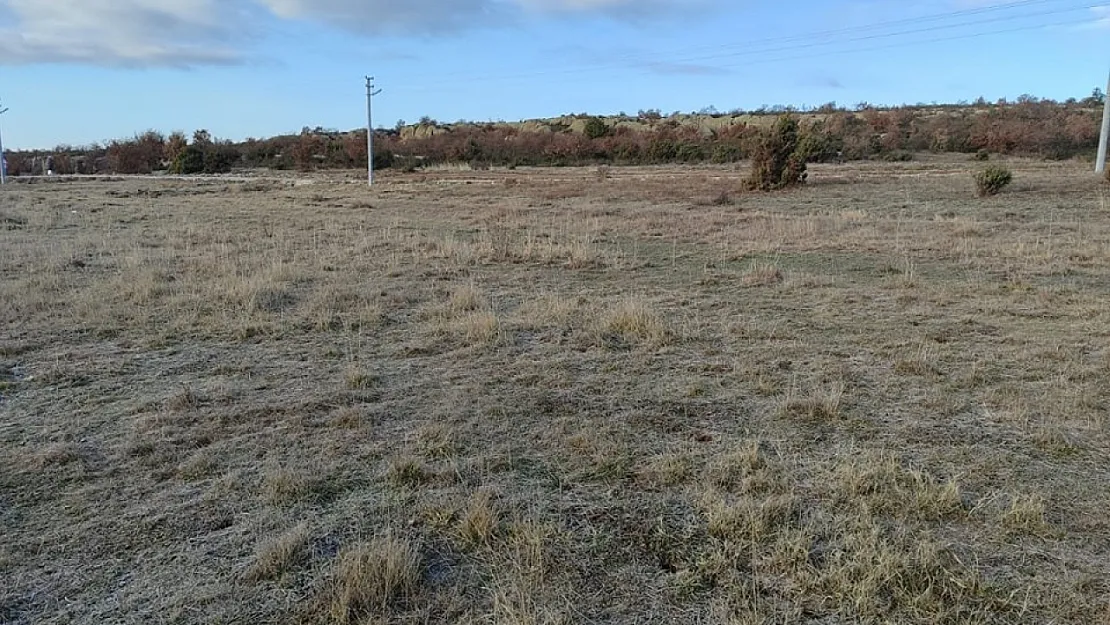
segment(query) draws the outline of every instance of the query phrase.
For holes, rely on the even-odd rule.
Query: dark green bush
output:
[[[904,150],[891,150],[876,155],[873,160],[878,160],[888,162],[909,162],[914,160],[914,155],[912,152]]]
[[[990,152],[985,149],[979,149],[973,156],[973,160],[983,162],[990,161]]]
[[[203,173],[210,174],[227,173],[231,171],[234,165],[240,158],[238,152],[228,143],[212,143],[203,148],[204,153],[203,160]]]
[[[239,152],[230,143],[209,141],[200,143],[193,143],[177,150],[177,155],[170,164],[169,173],[179,175],[212,174],[228,173],[240,158]]]
[[[601,119],[597,117],[591,117],[586,123],[584,130],[585,136],[590,139],[598,139],[606,136],[609,134],[610,130],[607,124]]]
[[[1013,176],[1011,171],[1004,167],[1000,166],[989,166],[975,174],[975,181],[977,190],[979,197],[986,197],[996,195],[1012,182]]]
[[[798,132],[799,126],[797,116],[787,114],[779,117],[769,131],[764,132],[757,148],[752,156],[752,167],[747,186],[752,190],[772,191],[803,184],[807,177],[805,156],[799,149]]]
[[[170,166],[169,171],[171,174],[182,175],[190,175],[202,173],[205,168],[205,154],[202,148],[194,144],[179,150],[176,156]]]
[[[742,147],[734,144],[720,143],[713,147],[711,158],[712,163],[723,164],[735,163],[744,160],[744,152]]]

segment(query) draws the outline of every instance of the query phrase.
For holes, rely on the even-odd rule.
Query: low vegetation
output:
[[[771,191],[783,189],[803,184],[806,178],[806,156],[799,147],[798,120],[795,116],[785,115],[777,119],[769,131],[764,133],[759,144],[752,155],[751,173],[747,181],[748,188],[752,190]]]
[[[1000,166],[989,166],[975,174],[974,178],[976,185],[977,192],[980,197],[990,197],[998,194],[1012,182],[1013,178],[1012,172],[1007,168]]]
[[[1086,164],[999,157],[1020,181],[1020,191],[977,202],[968,189],[981,164],[963,155],[915,154],[913,160],[807,165],[808,181],[784,194],[747,191],[736,168],[718,165],[490,170],[385,171],[372,191],[355,171],[183,179],[136,178],[17,181],[0,189],[0,600],[0,623],[419,623],[502,624],[643,623],[1110,624],[1110,460],[1110,309],[1110,223],[1105,184]],[[171,137],[175,159],[196,140]]]
[[[1017,100],[882,108],[863,103],[849,109],[830,103],[814,110],[798,111],[784,107],[727,113],[709,112],[663,115],[656,110],[605,117],[584,114],[523,122],[441,123],[426,117],[413,126],[400,123],[394,129],[375,132],[375,168],[412,172],[435,165],[469,166],[473,169],[547,165],[711,163],[730,164],[748,160],[766,149],[767,133],[784,112],[797,120],[797,156],[807,162],[838,162],[869,159],[899,162],[912,159],[916,153],[965,153],[983,161],[992,154],[1040,157],[1055,160],[1093,156],[1097,147],[1103,94],[1099,91],[1088,98],[1059,102],[1023,96]],[[42,159],[51,154],[58,173],[103,173],[140,174],[169,169],[178,173],[211,173],[232,167],[310,170],[366,167],[367,145],[365,130],[347,132],[305,127],[301,133],[232,143],[219,141],[198,130],[205,140],[188,142],[181,132],[166,137],[154,131],[102,145],[9,153],[9,170],[14,176],[41,172]]]

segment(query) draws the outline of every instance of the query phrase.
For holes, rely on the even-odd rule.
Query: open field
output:
[[[0,194],[0,623],[723,623],[1110,623],[1110,191],[1082,164],[1014,161],[1015,184],[996,199],[974,199],[970,161],[936,157],[912,163],[816,166],[805,188],[776,195],[740,193],[742,170],[707,167],[389,173],[368,191],[356,171],[302,180],[94,180],[8,185]]]

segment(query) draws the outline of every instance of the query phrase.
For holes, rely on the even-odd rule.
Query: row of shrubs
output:
[[[1095,153],[1100,125],[1098,107],[1029,99],[1013,103],[963,107],[926,107],[855,111],[831,110],[807,116],[786,115],[792,122],[793,158],[806,162],[871,159],[908,160],[919,151],[1013,154],[1063,159]],[[467,162],[480,166],[552,166],[589,164],[732,163],[750,159],[764,148],[770,131],[761,129],[765,125],[741,123],[707,131],[674,116],[650,118],[651,131],[610,124],[602,118],[588,117],[582,131],[530,132],[507,124],[468,123],[440,126],[428,120],[423,133],[378,130],[375,137],[375,165],[380,169],[393,167],[409,169],[424,165]],[[302,170],[365,167],[367,158],[366,131],[344,133],[305,128],[301,133],[234,143],[215,139],[202,129],[189,138],[180,132],[166,136],[152,131],[103,145],[80,148],[61,146],[52,151],[9,153],[10,174],[33,173],[43,156],[51,154],[58,173],[112,173],[139,174],[162,170],[186,174],[225,172],[236,166]]]

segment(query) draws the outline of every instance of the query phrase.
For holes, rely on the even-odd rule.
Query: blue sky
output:
[[[161,131],[207,129],[218,137],[234,139],[299,131],[303,126],[353,129],[365,123],[364,74],[374,74],[383,92],[375,101],[375,126],[391,126],[399,119],[414,121],[425,115],[441,120],[511,120],[583,112],[596,113],[752,108],[765,104],[818,105],[825,102],[890,104],[1008,98],[1027,93],[1044,98],[1084,97],[1107,80],[1110,10],[1096,0],[795,0],[791,2],[704,0],[0,0],[0,101],[12,109],[0,119],[6,148],[17,149],[102,141],[153,128]]]

